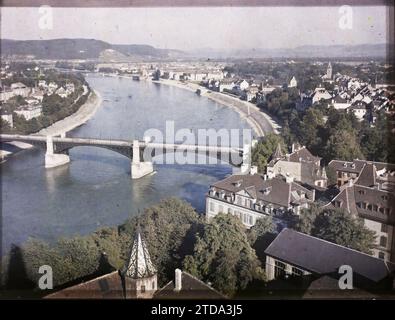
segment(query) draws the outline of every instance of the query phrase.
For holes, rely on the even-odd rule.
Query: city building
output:
[[[26,106],[21,106],[16,110],[14,112],[19,115],[23,116],[26,120],[29,120],[38,117],[42,114],[42,105],[24,105]]]
[[[65,299],[70,298],[74,299],[78,298],[89,299],[163,299],[222,299],[225,297],[211,287],[190,274],[179,269],[175,269],[175,280],[170,282],[160,289],[157,284],[157,270],[152,262],[144,239],[138,227],[136,232],[127,263],[121,270],[115,271],[109,273],[81,283],[64,288],[48,295],[44,298],[51,299]]]
[[[281,149],[281,145],[279,144],[271,158],[271,160],[268,164],[267,169],[267,174],[269,178],[273,178],[278,175],[282,175],[286,177],[291,177],[296,181],[313,187],[326,188],[327,186],[327,177],[325,168],[320,165],[321,158],[312,155],[308,149],[304,146],[292,146],[292,152],[284,155]]]
[[[15,95],[12,89],[8,87],[3,86],[1,87],[0,88],[0,101],[3,102],[4,102],[11,98]]]
[[[339,284],[339,279],[345,272],[341,270],[342,266],[351,267],[352,272],[353,288],[374,292],[393,289],[393,281],[395,265],[361,252],[290,229],[284,228],[264,251],[266,255],[266,264],[265,268],[267,280],[284,280],[306,289],[310,290],[312,298],[316,293],[320,295],[325,294],[336,295],[343,294]]]
[[[344,179],[339,180],[340,192],[327,204],[323,207],[330,208],[340,208],[345,210],[353,216],[362,218],[366,227],[376,233],[376,246],[372,254],[377,257],[388,261],[395,262],[395,198],[394,194],[395,186],[395,166],[391,165],[364,161],[355,161],[351,165],[351,169],[355,172],[345,172],[346,166],[344,169],[338,168],[338,177],[342,178],[344,174],[348,174],[347,183],[344,185]],[[339,160],[331,164],[332,167],[339,166]]]
[[[246,175],[234,175],[217,182],[210,186],[209,192],[206,196],[206,218],[210,219],[220,213],[231,214],[238,217],[246,227],[252,227],[256,222],[256,220],[266,215],[281,215],[286,212],[298,214],[302,208],[307,208],[315,199],[315,190],[310,190],[295,182],[289,177],[277,176],[269,180],[266,175],[254,174]]]
[[[296,76],[293,76],[289,83],[288,87],[292,88],[293,87],[297,87],[297,81],[295,77]]]
[[[13,127],[13,117],[12,113],[7,112],[3,110],[0,110],[0,115],[2,120],[6,121],[10,126],[12,129]]]
[[[329,62],[327,67],[326,74],[323,76],[322,77],[323,80],[330,80],[328,81],[332,80],[333,74],[333,72],[331,62]]]
[[[337,95],[337,96],[333,98],[331,102],[331,106],[332,106],[337,110],[343,110],[348,109],[351,105],[351,104],[350,100],[339,95]]]
[[[368,106],[366,102],[362,100],[354,102],[348,109],[351,113],[352,111],[356,117],[359,121],[362,121],[365,117],[368,111]]]
[[[23,97],[27,97],[28,96],[30,92],[30,88],[23,84],[24,83],[18,82],[16,83],[12,83],[11,85],[11,89],[14,95],[19,95]]]
[[[243,98],[245,98],[245,100],[249,102],[255,99],[256,100],[259,90],[257,86],[251,86],[246,90],[244,91]]]
[[[332,96],[325,88],[319,87],[317,88],[316,88],[311,97],[312,99],[312,103],[314,104],[322,100],[326,101],[327,100],[331,100],[332,98]]]
[[[232,79],[225,78],[219,82],[219,92],[224,92],[222,91],[227,90],[231,91],[235,85],[235,81],[236,80]]]
[[[337,186],[340,187],[345,184],[351,179],[355,180],[360,174],[367,165],[373,165],[376,173],[375,180],[378,183],[380,183],[381,188],[384,189],[390,190],[395,188],[395,164],[386,163],[355,159],[354,161],[332,160],[329,162],[328,167],[336,173],[337,181]]]

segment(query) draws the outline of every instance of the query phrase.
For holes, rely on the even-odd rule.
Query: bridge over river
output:
[[[109,149],[127,157],[131,160],[131,179],[137,179],[153,172],[153,158],[157,156],[169,153],[188,155],[185,158],[191,159],[190,155],[204,155],[209,158],[213,158],[227,162],[234,167],[240,167],[240,173],[248,173],[250,166],[250,159],[251,147],[248,143],[241,148],[219,146],[165,143],[150,142],[147,138],[143,141],[137,140],[118,140],[104,139],[82,138],[59,136],[25,135],[20,135],[0,134],[0,141],[5,142],[18,141],[30,144],[34,146],[45,150],[45,168],[51,168],[63,165],[70,162],[69,151],[72,147],[85,146],[97,147]],[[174,164],[174,157],[164,157],[164,163],[168,163],[167,158]],[[198,160],[195,164],[199,164]]]

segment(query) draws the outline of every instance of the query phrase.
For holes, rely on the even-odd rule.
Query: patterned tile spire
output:
[[[156,269],[152,262],[144,240],[142,237],[139,223],[138,223],[132,247],[131,252],[128,263],[126,267],[125,274],[128,277],[135,279],[149,277],[157,273]]]

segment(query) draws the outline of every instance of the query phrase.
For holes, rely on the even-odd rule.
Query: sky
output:
[[[1,8],[1,38],[22,40],[68,38],[86,38],[103,40],[113,44],[147,44],[160,48],[191,50],[198,48],[231,49],[248,48],[291,48],[303,45],[315,45],[385,43],[387,35],[387,18],[386,7],[352,7],[352,21],[351,30],[339,27],[339,20],[342,16],[338,7],[263,7],[179,8],[52,8],[52,29],[41,29],[40,25],[43,15],[38,8]]]

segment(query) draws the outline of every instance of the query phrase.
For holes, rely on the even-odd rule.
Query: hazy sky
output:
[[[38,8],[1,8],[1,37],[15,39],[94,38],[116,44],[148,44],[162,48],[189,49],[209,47],[214,48],[284,48],[302,45],[357,44],[368,43],[386,43],[387,20],[386,7],[353,7],[353,28],[344,30],[339,27],[339,7],[255,7],[229,8],[99,8],[92,9],[68,8],[53,8],[53,30],[42,30],[39,26],[40,15]]]

